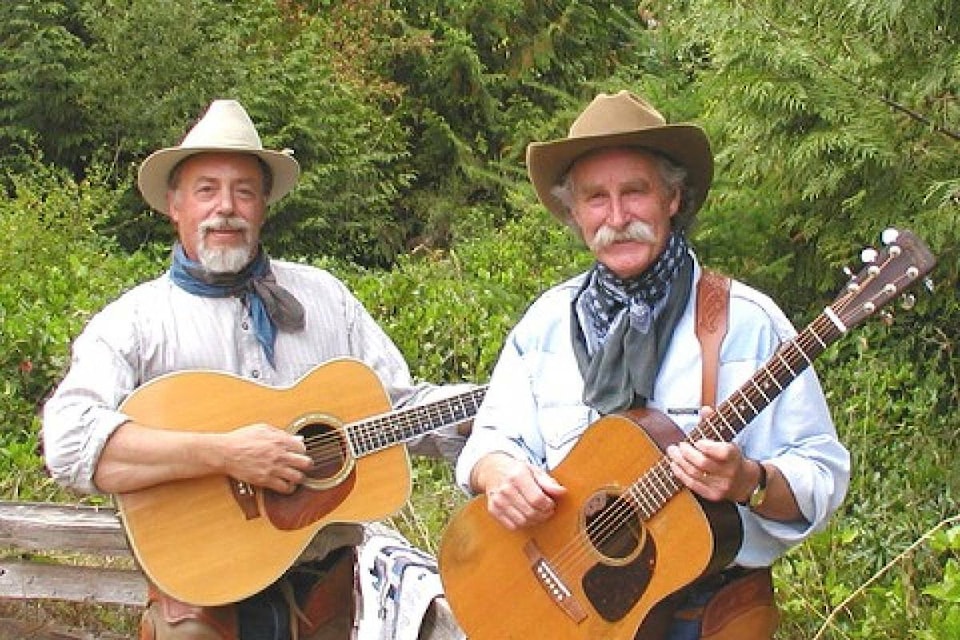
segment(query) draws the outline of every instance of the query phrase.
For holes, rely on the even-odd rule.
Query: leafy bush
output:
[[[92,313],[124,289],[158,269],[157,261],[145,253],[129,256],[118,251],[94,229],[108,212],[115,210],[119,192],[104,185],[96,176],[79,184],[63,172],[35,163],[31,173],[15,177],[13,197],[0,199],[0,266],[0,369],[4,370],[0,421],[5,427],[0,434],[0,484],[14,497],[34,497],[33,492],[42,490],[42,465],[37,455],[38,408],[68,365],[70,343]]]
[[[929,325],[932,300],[917,307],[916,315],[899,317],[891,328],[871,323],[825,352],[818,365],[842,441],[851,449],[853,473],[847,501],[826,530],[789,554],[777,565],[778,585],[785,611],[784,638],[873,638],[882,633],[890,637],[907,637],[921,628],[930,633],[944,626],[936,596],[947,597],[954,579],[951,568],[956,562],[956,548],[931,548],[920,543],[957,513],[960,472],[954,463],[957,425],[953,412],[937,412],[936,407],[955,402],[955,390],[944,384],[935,349],[925,359],[913,357],[936,332]]]

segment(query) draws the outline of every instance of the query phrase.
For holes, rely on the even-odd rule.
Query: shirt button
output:
[[[242,330],[246,331],[247,330],[249,329],[249,326],[248,322],[244,321],[241,325]]]
[[[255,379],[259,378],[260,377],[260,373],[259,370],[253,370],[251,373],[251,377]]]

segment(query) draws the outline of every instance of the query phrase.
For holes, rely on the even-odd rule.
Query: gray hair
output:
[[[623,148],[646,155],[654,160],[659,174],[666,188],[672,193],[680,192],[681,198],[679,208],[673,219],[673,227],[677,230],[688,230],[692,223],[694,218],[692,207],[694,193],[687,180],[688,174],[686,167],[676,163],[670,158],[660,153],[645,147],[637,146],[628,146]],[[593,151],[578,157],[564,173],[558,182],[551,189],[551,193],[563,205],[566,210],[565,222],[575,230],[579,232],[573,220],[572,213],[574,185],[571,173],[576,162],[594,153],[611,149],[611,146],[600,150]]]

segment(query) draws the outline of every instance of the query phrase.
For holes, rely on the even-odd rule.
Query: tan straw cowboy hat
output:
[[[202,118],[185,136],[179,146],[162,149],[148,156],[139,167],[138,185],[145,200],[152,208],[167,214],[166,195],[170,173],[179,162],[192,155],[205,152],[230,152],[247,153],[257,156],[268,165],[272,173],[272,188],[267,200],[268,205],[277,201],[294,188],[299,176],[299,165],[290,150],[278,151],[264,150],[258,132],[244,108],[235,100],[214,100]]]
[[[527,146],[527,164],[529,176],[540,200],[549,211],[562,220],[568,217],[567,209],[551,192],[577,158],[588,152],[603,148],[627,146],[640,146],[660,153],[686,168],[692,193],[692,201],[687,215],[692,217],[702,205],[712,182],[713,170],[713,158],[709,142],[702,128],[693,124],[667,124],[663,116],[651,105],[637,95],[624,90],[614,94],[599,94],[583,111],[572,124],[567,138],[546,142],[534,142]]]

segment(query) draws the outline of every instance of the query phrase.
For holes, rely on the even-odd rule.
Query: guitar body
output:
[[[365,457],[347,460],[343,472],[316,486],[300,486],[290,497],[248,486],[221,475],[176,481],[117,496],[119,511],[133,551],[144,572],[164,593],[193,604],[209,606],[238,601],[268,586],[288,569],[324,525],[334,522],[356,522],[379,519],[401,508],[410,495],[409,459],[403,443]],[[271,388],[228,374],[212,372],[182,372],[161,377],[138,389],[120,408],[137,422],[180,431],[222,433],[258,421],[295,432],[320,425],[327,430],[390,410],[389,400],[376,374],[359,362],[341,358],[317,367],[291,388]]]
[[[671,595],[703,575],[720,570],[730,562],[738,550],[742,536],[740,519],[732,503],[707,503],[684,488],[649,520],[631,519],[615,532],[592,524],[593,535],[586,530],[591,518],[604,517],[600,510],[638,478],[641,472],[664,458],[661,448],[684,437],[678,428],[664,415],[649,410],[639,416],[640,425],[628,416],[608,416],[591,425],[567,457],[552,473],[568,491],[550,521],[531,528],[510,532],[488,514],[485,495],[473,499],[452,519],[444,533],[439,560],[444,588],[458,622],[471,640],[550,638],[594,640],[609,639],[633,639],[642,625],[641,638],[659,638],[657,608]]]

